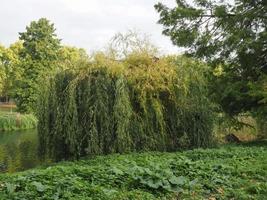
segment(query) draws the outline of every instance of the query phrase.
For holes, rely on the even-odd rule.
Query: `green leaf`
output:
[[[159,181],[155,182],[152,180],[148,180],[146,183],[148,186],[154,189],[158,189],[160,185],[160,182]]]
[[[114,167],[110,170],[117,175],[122,175],[125,173],[123,171],[115,167]]]
[[[8,193],[13,193],[15,191],[16,187],[16,185],[10,183],[6,183],[6,186]]]
[[[169,181],[171,184],[178,185],[184,185],[187,180],[187,178],[183,176],[176,177],[174,176],[172,177],[171,177]]]
[[[33,183],[32,181],[32,186],[33,184],[36,188],[38,192],[42,192],[45,191],[46,188],[42,183],[34,181]]]
[[[190,187],[194,187],[197,183],[198,181],[199,180],[195,179],[191,181],[190,180],[189,185]]]

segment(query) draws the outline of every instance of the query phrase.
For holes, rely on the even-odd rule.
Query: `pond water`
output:
[[[16,131],[0,132],[0,172],[11,172],[20,171],[35,167],[41,163],[38,157],[38,145],[37,130],[25,130],[23,131]]]

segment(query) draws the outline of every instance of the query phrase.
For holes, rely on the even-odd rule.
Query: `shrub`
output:
[[[121,61],[112,60],[103,54],[96,54],[94,59],[77,71],[65,71],[58,74],[49,82],[49,86],[45,88],[40,98],[38,115],[39,121],[38,131],[40,140],[40,151],[42,155],[47,155],[57,159],[77,158],[86,155],[107,154],[111,153],[148,150],[171,151],[186,147],[206,147],[210,145],[212,140],[212,129],[213,115],[211,105],[207,97],[206,81],[204,77],[205,64],[185,57],[163,57],[159,59],[154,58],[144,53],[132,53]]]

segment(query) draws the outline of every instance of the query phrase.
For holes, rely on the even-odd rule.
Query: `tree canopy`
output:
[[[149,150],[166,151],[172,151],[183,148],[204,147],[210,146],[213,142],[213,125],[214,117],[212,104],[207,96],[206,78],[204,76],[206,67],[205,63],[181,56],[160,57],[156,61],[150,52],[134,51],[122,60],[115,60],[104,52],[96,54],[90,61],[76,67],[77,71],[66,70],[59,73],[51,79],[46,80],[49,84],[45,85],[39,100],[37,116],[39,120],[38,129],[40,149],[41,155],[59,159],[77,158],[81,156]]]
[[[15,84],[16,86],[17,81],[21,79],[22,70],[20,67],[20,63],[19,54],[22,48],[22,41],[18,41],[13,44],[10,45],[10,47],[6,48],[4,46],[0,46],[0,75],[0,82],[1,87],[0,92],[0,96],[5,97],[7,101],[7,99],[14,94]]]
[[[21,65],[23,69],[22,78],[19,83],[19,86],[16,92],[15,96],[17,104],[19,111],[24,112],[32,112],[38,96],[40,82],[44,76],[48,76],[55,69],[57,60],[59,56],[60,42],[55,33],[54,25],[44,18],[42,18],[37,21],[33,21],[30,25],[26,27],[26,31],[18,34],[20,35],[19,39],[23,41],[23,48],[19,55],[21,61]]]
[[[172,42],[176,45],[187,48],[188,54],[205,60],[210,63],[214,70],[216,76],[212,77],[213,84],[212,91],[216,93],[215,98],[226,112],[233,115],[257,108],[262,105],[263,93],[257,93],[253,92],[254,85],[261,84],[264,76],[267,72],[267,2],[264,0],[245,0],[225,1],[213,0],[215,1],[203,0],[197,0],[193,1],[183,0],[176,0],[177,6],[173,8],[169,8],[161,3],[155,5],[156,10],[160,13],[160,18],[159,23],[163,25],[164,29],[163,33],[171,38]]]

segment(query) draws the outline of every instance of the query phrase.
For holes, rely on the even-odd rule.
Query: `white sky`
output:
[[[153,43],[159,47],[163,53],[175,53],[179,52],[178,48],[173,46],[169,38],[162,35],[162,26],[157,23],[159,17],[154,8],[154,3],[161,2],[171,7],[175,5],[175,0],[0,0],[0,43],[7,46],[18,40],[18,32],[24,32],[26,26],[32,21],[44,17],[54,23],[57,30],[57,36],[61,39],[63,44],[84,48],[89,52],[102,48],[109,41],[112,36],[118,32],[125,32],[130,29],[135,29],[141,32],[149,35]]]

